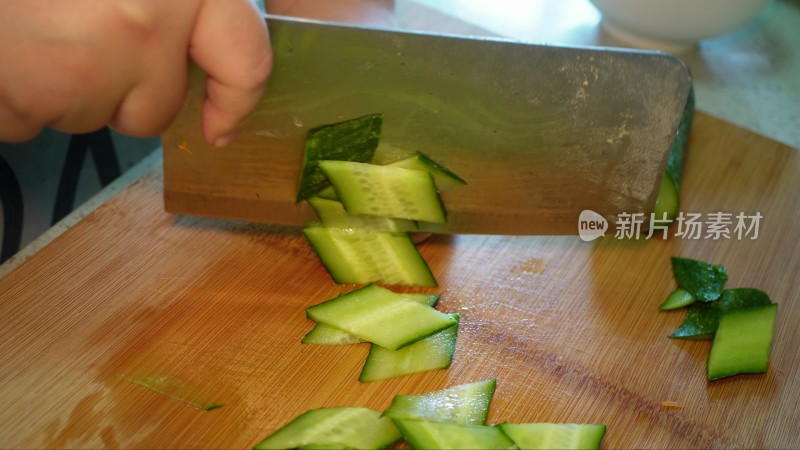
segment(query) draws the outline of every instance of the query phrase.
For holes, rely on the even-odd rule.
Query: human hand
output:
[[[258,102],[272,66],[272,56],[265,24],[250,0],[140,0],[133,2],[102,0],[0,0],[0,90],[0,141],[22,141],[32,138],[45,126],[71,133],[89,132],[107,125],[124,134],[135,136],[156,136],[170,124],[182,106],[187,86],[187,55],[208,74],[207,96],[202,113],[202,126],[205,139],[212,144],[223,147],[233,141],[240,126]]]

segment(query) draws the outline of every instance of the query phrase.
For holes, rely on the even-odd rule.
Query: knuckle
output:
[[[238,72],[238,77],[237,84],[243,88],[248,89],[256,89],[261,87],[266,83],[273,68],[273,58],[271,52],[267,52],[259,58],[250,66]]]

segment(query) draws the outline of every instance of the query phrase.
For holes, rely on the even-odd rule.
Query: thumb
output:
[[[272,67],[272,54],[265,22],[253,3],[248,0],[208,0],[203,3],[198,13],[191,39],[189,51],[190,56],[208,75],[206,97],[202,113],[202,126],[205,139],[211,144],[220,147],[230,144],[235,138],[242,124],[258,103]]]

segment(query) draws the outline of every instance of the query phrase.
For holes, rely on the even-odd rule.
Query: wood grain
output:
[[[796,278],[800,270],[800,159],[797,151],[700,113],[691,136],[686,164],[682,210],[686,212],[762,212],[758,239],[661,239],[632,243],[608,237],[588,244],[575,237],[436,236],[420,246],[440,283],[440,311],[463,313],[455,361],[450,369],[374,383],[356,381],[368,348],[364,345],[335,348],[304,346],[298,342],[311,325],[303,309],[353,288],[333,284],[297,229],[184,217],[163,212],[161,171],[149,173],[0,281],[0,446],[16,448],[66,447],[213,448],[249,447],[304,410],[323,406],[362,405],[383,410],[397,393],[418,393],[488,378],[499,380],[488,421],[607,423],[606,448],[800,448],[800,374],[800,292]],[[769,373],[708,382],[704,377],[709,341],[679,341],[665,338],[683,320],[681,312],[661,313],[656,308],[674,286],[668,258],[676,254],[726,264],[730,275],[729,286],[763,288],[781,306]],[[121,379],[120,375],[165,375],[187,382],[225,406],[206,412]]]

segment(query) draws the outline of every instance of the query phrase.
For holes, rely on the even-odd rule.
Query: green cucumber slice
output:
[[[324,227],[343,228],[354,228],[379,231],[399,232],[416,231],[418,227],[415,221],[385,217],[354,214],[347,212],[341,202],[314,196],[307,200],[315,211]]]
[[[404,285],[430,287],[436,287],[437,283],[429,267],[408,235],[400,232],[382,232],[359,229],[343,228],[330,228],[319,226],[312,226],[304,229],[305,235],[336,283],[343,284],[358,284],[379,283],[387,285]]]
[[[401,439],[401,434],[390,419],[382,417],[380,412],[368,408],[358,407],[336,407],[311,410],[299,416],[254,446],[255,449],[286,449],[307,446],[315,448],[343,448],[376,449],[384,448]]]
[[[721,265],[713,265],[706,262],[685,258],[673,257],[671,259],[673,274],[679,286],[685,289],[695,297],[699,302],[707,302],[717,300],[721,294],[728,279],[726,269]]]
[[[410,157],[385,165],[392,167],[399,167],[409,169],[420,170],[428,172],[433,176],[435,184],[439,192],[444,192],[456,187],[467,185],[466,181],[462,179],[445,167],[437,163],[424,154],[418,152]]]
[[[718,328],[713,341],[707,363],[707,379],[712,380],[740,374],[765,373],[768,367],[777,314],[777,303],[763,306],[741,310],[734,310],[725,312],[720,319]]]
[[[321,198],[329,200],[339,201],[339,197],[336,193],[335,189],[332,185],[324,188],[319,191],[315,196]]]
[[[690,133],[694,115],[695,105],[693,88],[689,94],[677,133],[669,154],[667,164],[658,195],[654,210],[656,219],[674,221],[679,212],[680,204],[680,188],[686,148],[686,142]]]
[[[671,292],[667,298],[659,307],[660,310],[665,311],[677,309],[688,306],[696,301],[695,297],[683,288],[678,288]]]
[[[360,375],[359,381],[370,382],[417,373],[447,368],[451,364],[456,345],[457,337],[459,313],[448,315],[456,321],[453,325],[437,333],[396,350],[388,349],[373,343]]]
[[[330,184],[316,163],[320,160],[338,160],[368,162],[372,161],[378,144],[382,125],[382,114],[373,114],[354,119],[310,129],[306,142],[304,155],[296,199],[297,202],[307,199]]]
[[[334,444],[308,444],[302,445],[297,447],[297,450],[349,450],[350,447],[344,444],[332,443]]]
[[[424,171],[345,161],[318,161],[319,167],[334,187],[346,210],[351,213],[439,223],[446,223],[446,214],[431,174]]]
[[[416,419],[394,419],[395,424],[400,430],[407,441],[414,449],[427,449],[431,450],[442,449],[510,449],[515,445],[498,427],[483,425],[474,425],[443,422],[435,422]]]
[[[496,380],[491,379],[482,381],[454,386],[446,389],[417,395],[397,395],[383,415],[396,419],[423,419],[433,421],[442,421],[466,424],[484,425],[488,415],[491,400],[496,387]]]
[[[365,341],[349,333],[324,323],[317,323],[304,337],[301,342],[302,344],[323,345],[345,345],[365,342]],[[432,295],[424,294],[402,294],[406,299],[433,307],[438,302],[440,295],[436,294]]]
[[[209,411],[220,408],[224,406],[221,402],[214,400],[209,393],[200,388],[200,387],[169,375],[160,374],[138,375],[126,375],[120,374],[119,377],[124,380],[146,388],[170,398],[204,411]]]
[[[498,426],[520,449],[598,449],[606,431],[606,426],[597,424],[536,423],[518,424],[503,423]]]
[[[741,310],[773,304],[766,292],[752,288],[736,288],[724,290],[718,301],[712,302],[697,302],[688,306],[684,321],[678,329],[668,337],[687,339],[711,339],[717,331],[721,316],[730,311]]]
[[[663,176],[654,209],[654,219],[658,221],[662,221],[666,220],[672,222],[677,217],[679,210],[679,193],[675,184],[669,172],[665,172]]]
[[[301,341],[302,344],[313,345],[348,345],[366,342],[365,341],[347,332],[323,323],[317,323],[303,338]]]
[[[405,300],[402,294],[395,293],[375,285],[369,285],[306,309],[307,316],[315,321],[325,323],[345,331],[362,339],[392,350],[396,350],[432,335],[457,323],[457,319],[416,302]]]
[[[404,293],[400,295],[402,295],[405,299],[417,302],[418,303],[426,305],[430,307],[435,307],[442,295],[438,294],[411,293]]]

